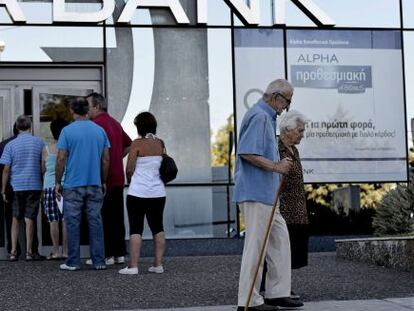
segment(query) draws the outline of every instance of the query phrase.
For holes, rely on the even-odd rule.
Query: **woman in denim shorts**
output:
[[[44,177],[43,203],[44,211],[50,225],[50,234],[53,246],[53,250],[47,258],[49,260],[54,260],[67,257],[67,243],[66,230],[62,212],[59,210],[55,194],[55,169],[57,154],[56,144],[62,129],[69,123],[61,119],[56,119],[51,122],[50,127],[53,137],[50,143],[44,148],[42,156],[42,165],[45,172]],[[61,223],[62,233],[62,252],[59,251],[60,222]]]

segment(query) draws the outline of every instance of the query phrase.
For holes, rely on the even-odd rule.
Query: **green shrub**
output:
[[[378,206],[373,221],[373,226],[375,234],[381,236],[386,235],[409,234],[414,234],[414,171],[411,169],[410,178],[410,182],[407,184],[399,184],[396,188],[391,190],[388,194],[386,194]]]

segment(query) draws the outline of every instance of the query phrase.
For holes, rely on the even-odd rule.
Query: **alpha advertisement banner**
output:
[[[288,65],[289,79],[295,88],[293,109],[299,110],[309,118],[305,136],[299,148],[305,175],[306,182],[354,182],[377,181],[395,181],[406,180],[407,176],[405,118],[403,92],[402,55],[400,43],[400,33],[396,31],[295,31],[288,31],[287,39],[288,47]]]
[[[405,116],[404,107],[401,40],[399,31],[289,30],[286,39],[288,50],[287,54],[288,78],[295,89],[291,109],[300,110],[309,120],[304,138],[299,146],[304,172],[305,182],[313,183],[330,182],[359,182],[402,181],[407,179]],[[241,29],[235,31],[235,53],[237,125],[239,127],[246,109],[255,103],[269,82],[284,75],[283,34],[270,29],[265,41],[258,36],[262,30]],[[273,34],[272,40],[269,33]]]

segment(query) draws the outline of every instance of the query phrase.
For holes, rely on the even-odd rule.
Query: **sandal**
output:
[[[49,254],[50,255],[46,257],[46,260],[60,260],[61,258],[59,255],[52,252]]]
[[[18,261],[18,259],[17,252],[13,252],[15,253],[10,253],[9,260],[10,262],[14,262]]]

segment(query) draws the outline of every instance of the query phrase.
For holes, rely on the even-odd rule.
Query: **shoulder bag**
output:
[[[162,156],[162,160],[159,171],[160,171],[160,177],[162,181],[166,184],[170,182],[176,178],[178,171],[177,165],[176,164],[173,158],[169,156],[166,152],[165,143],[161,140],[162,146],[165,151]]]

